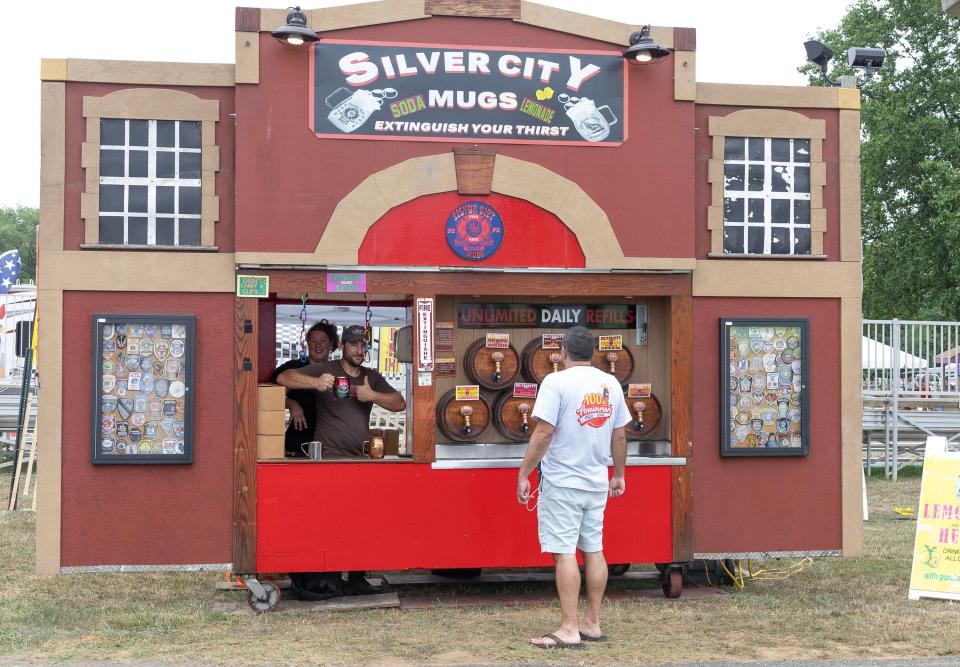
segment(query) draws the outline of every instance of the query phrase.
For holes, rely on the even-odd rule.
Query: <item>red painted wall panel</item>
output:
[[[370,228],[361,246],[358,259],[360,265],[410,265],[535,267],[585,267],[585,258],[575,235],[554,215],[526,201],[493,193],[486,197],[462,196],[454,191],[421,197],[391,210]],[[496,252],[485,260],[475,261],[462,259],[450,248],[446,238],[445,229],[448,218],[456,207],[466,201],[481,201],[495,208],[503,221],[504,232],[501,243]]]
[[[204,99],[214,99],[220,102],[220,119],[215,125],[215,138],[219,149],[220,169],[216,174],[214,195],[219,196],[219,221],[215,226],[214,242],[222,252],[234,252],[234,195],[235,173],[234,169],[235,121],[232,115],[234,111],[234,88],[157,86],[115,85],[70,82],[66,87],[65,104],[66,108],[65,149],[64,250],[77,250],[84,241],[84,221],[81,217],[80,203],[81,195],[85,188],[85,170],[81,165],[82,144],[86,139],[86,119],[83,115],[83,96],[102,96],[117,90],[136,88],[178,89]]]
[[[64,292],[62,460],[61,565],[230,563],[231,559],[233,420],[233,361],[234,297],[229,294],[114,293]],[[96,465],[91,464],[91,392],[94,380],[92,363],[93,335],[92,316],[97,313],[126,314],[193,314],[197,315],[195,447],[195,463],[188,465]]]
[[[429,465],[406,463],[289,463],[258,465],[257,568],[261,572],[370,570],[463,567],[514,567],[548,565],[552,561],[538,550],[536,512],[528,512],[516,501],[516,469],[432,470]],[[671,467],[627,467],[627,494],[609,501],[605,519],[604,552],[609,563],[664,562],[671,560]]]
[[[238,86],[237,165],[238,251],[313,252],[337,203],[371,173],[413,157],[451,152],[455,143],[316,139],[308,128],[308,52],[283,46],[264,32],[261,36],[261,83],[257,86]],[[629,139],[619,148],[610,147],[489,144],[502,154],[538,164],[573,181],[605,211],[627,256],[691,257],[695,248],[691,222],[694,212],[694,104],[674,100],[672,57],[658,65],[629,68]],[[497,46],[616,50],[620,47],[504,20],[449,17],[428,19],[324,33],[329,38]]]
[[[694,550],[699,553],[839,549],[841,545],[841,457],[840,406],[839,299],[762,299],[694,298],[694,306],[694,415],[693,432]],[[805,366],[809,390],[810,455],[805,457],[720,457],[719,383],[720,363],[728,363],[719,354],[719,321],[721,317],[809,317],[809,357]]]
[[[839,118],[837,110],[821,109],[787,109],[811,118],[824,120],[826,124],[826,135],[823,144],[823,159],[826,164],[826,183],[823,190],[823,204],[827,213],[827,228],[824,234],[824,252],[829,260],[839,261],[840,234],[839,229]],[[741,107],[696,105],[696,205],[695,212],[696,256],[703,259],[711,250],[711,236],[707,224],[708,207],[712,204],[711,185],[708,181],[708,162],[712,157],[712,137],[708,134],[709,116],[723,117],[740,110]]]

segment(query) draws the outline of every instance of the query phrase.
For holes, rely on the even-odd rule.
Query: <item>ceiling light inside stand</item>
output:
[[[305,14],[302,12],[299,6],[288,8],[287,21],[285,25],[278,28],[271,33],[272,36],[282,42],[295,46],[299,46],[305,43],[311,43],[319,40],[320,36],[312,30],[308,28]]]
[[[638,32],[633,33],[630,37],[630,45],[624,52],[624,57],[633,62],[644,64],[659,62],[669,54],[669,50],[654,41],[650,35],[650,26],[646,25]]]

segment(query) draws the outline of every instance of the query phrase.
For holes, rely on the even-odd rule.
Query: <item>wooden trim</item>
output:
[[[35,534],[35,566],[37,575],[58,575],[61,562],[61,523],[62,477],[61,469],[63,380],[62,375],[63,349],[63,294],[61,290],[42,288],[38,290],[38,360],[43,359],[43,391],[38,394],[37,440],[43,450],[43,464],[37,467],[37,510]]]
[[[235,55],[236,61],[235,82],[239,84],[259,84],[259,32],[239,32],[235,33]]]
[[[837,89],[838,101],[838,107],[842,109],[855,110],[861,110],[861,91],[856,88],[844,88],[842,87]]]
[[[233,571],[237,574],[256,574],[256,539],[257,441],[256,432],[257,398],[258,299],[235,298],[235,403],[233,476],[234,482],[234,493],[232,523],[232,553]]]
[[[41,60],[41,81],[67,81],[67,59],[49,59],[45,58]]]
[[[83,250],[73,251],[46,251],[41,249],[39,253],[43,288],[50,289],[104,291],[214,292],[231,293],[235,291],[234,255],[230,253],[183,252],[173,256],[172,251]],[[142,281],[144,275],[153,276],[150,281]]]
[[[528,0],[521,0],[521,17],[517,21],[522,23],[623,46],[629,46],[629,36],[643,27],[639,24],[626,24],[536,3]],[[673,27],[651,26],[651,36],[656,42],[669,49],[674,49],[674,31]]]
[[[516,19],[520,18],[520,0],[426,0],[425,11],[429,14],[434,15],[461,16]]]
[[[826,163],[822,161],[822,145],[825,138],[826,124],[824,120],[811,118],[796,112],[780,109],[744,109],[722,116],[708,116],[708,133],[713,138],[712,147],[713,154],[708,163],[708,181],[711,185],[711,205],[708,212],[708,228],[711,233],[711,256],[723,253],[723,199],[724,139],[729,136],[771,138],[801,138],[810,140],[810,177],[811,255],[817,256],[822,255],[824,246],[823,237],[827,227],[826,211],[823,207],[823,190],[826,183]]]
[[[696,103],[701,104],[768,107],[813,108],[841,108],[838,92],[839,88],[823,87],[765,86],[761,85],[704,83],[697,83]]]
[[[109,60],[68,59],[66,80],[78,82],[115,83],[126,84],[155,85],[234,87],[234,64],[181,63]]]
[[[99,187],[100,119],[105,118],[160,120],[193,120],[201,122],[201,203],[201,244],[213,247],[215,240],[215,224],[219,219],[219,200],[215,195],[216,173],[219,169],[219,148],[215,143],[215,124],[220,118],[220,100],[203,99],[185,91],[149,88],[132,88],[115,91],[101,97],[83,96],[83,115],[87,121],[87,135],[81,151],[82,165],[85,170],[85,190],[81,194],[81,216],[84,220],[84,243],[90,245],[99,244]]]
[[[673,48],[678,51],[696,51],[696,28],[676,27],[673,29],[674,43]]]
[[[261,11],[259,8],[241,7],[235,7],[235,31],[240,32],[259,32]]]
[[[860,264],[853,262],[793,262],[769,260],[744,260],[709,259],[697,261],[697,267],[693,273],[693,296],[698,297],[702,296],[723,297],[840,298],[859,298],[861,294],[861,279]],[[776,276],[776,281],[771,280],[770,276]]]
[[[674,100],[694,101],[696,97],[696,55],[694,51],[681,51],[677,50],[674,55]]]
[[[861,178],[860,155],[860,111],[839,111],[839,179],[840,201],[839,225],[840,231],[840,260],[861,262],[862,243],[861,234]]]
[[[58,82],[41,82],[41,176],[38,245],[40,250],[62,251],[64,240],[65,152],[66,133],[65,128],[65,84]],[[47,274],[40,273],[45,278]]]
[[[415,365],[411,366],[413,394],[413,458],[416,463],[429,463],[434,461],[436,457],[436,382],[437,378],[433,377],[430,386],[420,386],[416,376],[417,372]],[[417,298],[432,298],[434,305],[434,321],[436,321],[437,298],[435,294],[426,287],[412,296],[414,305]],[[419,334],[417,321],[415,318],[414,327],[414,342]]]
[[[496,149],[490,146],[468,145],[459,145],[453,148],[458,193],[462,195],[488,195],[491,191],[496,153]]]
[[[424,0],[377,0],[372,2],[358,3],[320,9],[306,10],[307,25],[317,32],[329,31],[410,20],[429,18],[424,7]],[[287,9],[261,9],[260,31],[270,32],[286,23]]]
[[[532,296],[580,295],[629,297],[687,295],[691,293],[690,276],[685,274],[622,274],[508,273],[386,271],[366,273],[366,285],[368,294],[481,295],[489,296],[522,294]],[[312,270],[258,270],[248,272],[269,276],[271,291],[279,293],[323,293],[325,282],[325,272]]]
[[[862,492],[862,435],[861,350],[862,342],[861,297],[841,299],[840,333],[841,349],[841,380],[840,384],[842,421],[841,426],[841,524],[842,528],[841,545],[843,556],[862,556],[864,538]]]
[[[672,515],[673,561],[688,561],[692,559],[693,547],[692,523],[693,505],[692,468],[691,457],[693,453],[691,424],[693,399],[692,354],[693,339],[692,330],[692,297],[688,295],[675,295],[670,299],[671,317],[671,433],[673,457],[687,457],[686,466],[673,466],[672,481]]]

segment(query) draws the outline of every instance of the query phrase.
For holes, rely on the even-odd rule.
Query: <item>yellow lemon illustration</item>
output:
[[[548,86],[543,89],[536,91],[536,96],[538,100],[548,100],[553,98],[554,90]]]

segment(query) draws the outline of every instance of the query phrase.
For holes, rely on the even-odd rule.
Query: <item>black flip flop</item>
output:
[[[606,642],[609,640],[608,635],[602,634],[598,636],[592,636],[585,634],[587,633],[579,632],[582,641],[591,642]]]
[[[532,646],[542,649],[566,649],[581,650],[585,648],[583,642],[570,643],[564,641],[554,634],[550,633],[542,636],[541,639],[551,639],[555,644],[549,645],[539,644],[530,642]]]

